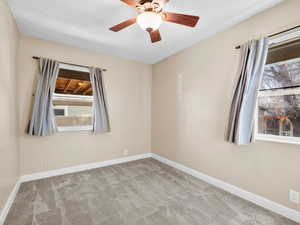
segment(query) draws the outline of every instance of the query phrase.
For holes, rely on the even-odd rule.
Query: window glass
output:
[[[55,108],[54,109],[55,116],[65,116],[65,109]]]
[[[259,97],[258,102],[258,132],[261,134],[272,135],[287,136],[296,137],[300,137],[300,95],[282,95],[280,96],[263,96]]]
[[[265,67],[265,69],[261,86],[262,91],[263,90],[274,89],[290,87],[300,86],[300,58],[290,60],[281,62],[280,63],[270,64]]]
[[[92,123],[91,118],[92,111],[91,107],[83,106],[66,106],[67,110],[68,110],[68,114],[67,116],[63,115],[56,115],[56,122],[58,127],[71,127],[76,126],[74,127],[83,126],[91,126]]]
[[[85,72],[76,71],[64,69],[60,69],[58,79],[57,77],[56,86],[53,102],[56,119],[56,123],[59,128],[77,128],[84,127],[88,127],[92,125],[92,108],[93,94],[89,74]]]

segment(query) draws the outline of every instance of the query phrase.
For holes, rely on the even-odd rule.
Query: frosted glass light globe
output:
[[[162,22],[162,18],[161,15],[154,12],[145,12],[140,14],[139,14],[137,18],[137,22],[142,29],[145,30],[149,29],[156,30],[159,28]]]

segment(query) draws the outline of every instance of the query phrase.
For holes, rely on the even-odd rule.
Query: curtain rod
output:
[[[68,63],[60,61],[57,61],[60,63],[69,65],[73,66],[77,66],[81,67],[90,68],[90,66],[81,65],[77,64]],[[40,57],[34,56],[32,58],[37,60],[41,58]],[[104,69],[102,69],[103,72],[104,70],[104,72],[108,70]]]
[[[295,29],[300,28],[300,25],[297,25],[297,26],[284,30],[270,35],[267,37],[271,38],[280,34],[290,31]],[[240,49],[241,47],[241,45],[239,45],[234,48],[236,49]]]

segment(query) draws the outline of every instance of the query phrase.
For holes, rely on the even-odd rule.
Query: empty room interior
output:
[[[296,225],[300,222],[300,0],[293,0],[97,0],[72,1],[68,0],[0,0],[0,172],[0,225]]]

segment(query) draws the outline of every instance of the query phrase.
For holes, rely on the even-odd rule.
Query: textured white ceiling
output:
[[[151,64],[155,63],[216,33],[276,4],[282,0],[175,0],[171,0],[164,9],[174,12],[196,15],[200,16],[200,20],[197,28],[191,28],[175,24],[164,22],[160,29],[162,41],[151,45],[148,33],[144,31],[136,24],[117,33],[111,32],[108,28],[132,17],[136,16],[136,12],[134,8],[128,6],[118,0],[8,0],[9,5],[18,24],[20,31],[26,35],[94,50],[129,59]]]

